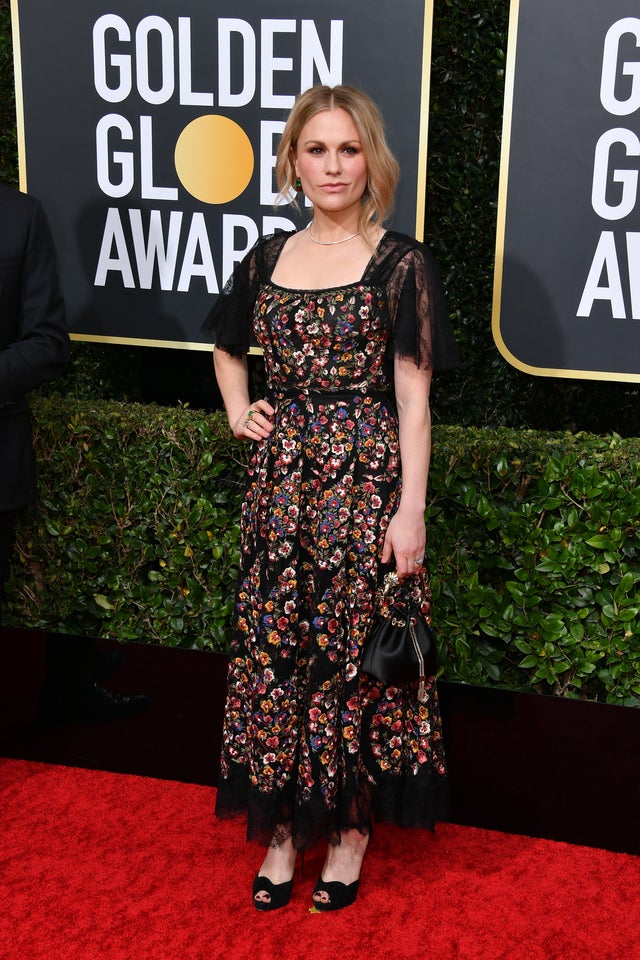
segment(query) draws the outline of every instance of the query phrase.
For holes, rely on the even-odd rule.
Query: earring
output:
[[[299,177],[295,178],[294,186],[296,191],[298,192],[302,192],[302,185],[301,181]]]

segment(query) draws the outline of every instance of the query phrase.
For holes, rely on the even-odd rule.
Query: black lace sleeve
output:
[[[440,370],[457,366],[460,361],[459,354],[449,319],[447,307],[437,267],[430,250],[426,246],[401,235],[395,235],[395,256],[386,267],[386,285],[391,323],[391,337],[390,344],[393,354],[412,359],[421,367]]]
[[[267,238],[260,238],[253,247],[237,265],[214,304],[202,325],[202,330],[212,336],[215,346],[236,357],[244,356],[248,351],[253,341],[253,310],[261,282],[269,279],[281,249],[290,234],[285,232],[279,232]]]

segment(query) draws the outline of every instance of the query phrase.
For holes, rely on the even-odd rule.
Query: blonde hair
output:
[[[370,226],[374,223],[381,224],[391,211],[399,175],[399,166],[387,143],[383,119],[375,103],[363,92],[355,87],[340,85],[332,87],[321,85],[309,89],[298,96],[286,123],[277,151],[275,171],[281,199],[288,200],[295,189],[296,177],[294,159],[298,139],[303,128],[318,112],[340,108],[352,118],[360,136],[368,170],[368,183],[363,197],[358,223],[359,231],[366,237]]]

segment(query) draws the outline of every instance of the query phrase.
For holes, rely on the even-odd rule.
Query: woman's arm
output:
[[[394,364],[395,393],[399,419],[399,435],[402,472],[402,492],[399,506],[387,528],[381,561],[388,564],[394,556],[398,575],[401,578],[414,573],[424,557],[426,541],[425,514],[427,484],[431,447],[431,422],[429,402],[431,379],[431,369],[420,369],[412,360],[396,357]]]
[[[249,389],[248,364],[246,356],[238,358],[227,353],[219,347],[214,352],[214,365],[217,381],[225,407],[232,432],[236,438],[256,440],[268,437],[273,428],[271,420],[275,410],[265,399],[259,399],[250,404]]]

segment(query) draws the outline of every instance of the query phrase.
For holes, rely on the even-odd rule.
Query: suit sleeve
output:
[[[17,339],[0,351],[0,405],[13,403],[52,378],[63,369],[69,359],[70,349],[63,298],[60,287],[57,257],[47,218],[40,204],[36,202],[32,209],[20,270],[19,284],[18,331]]]

